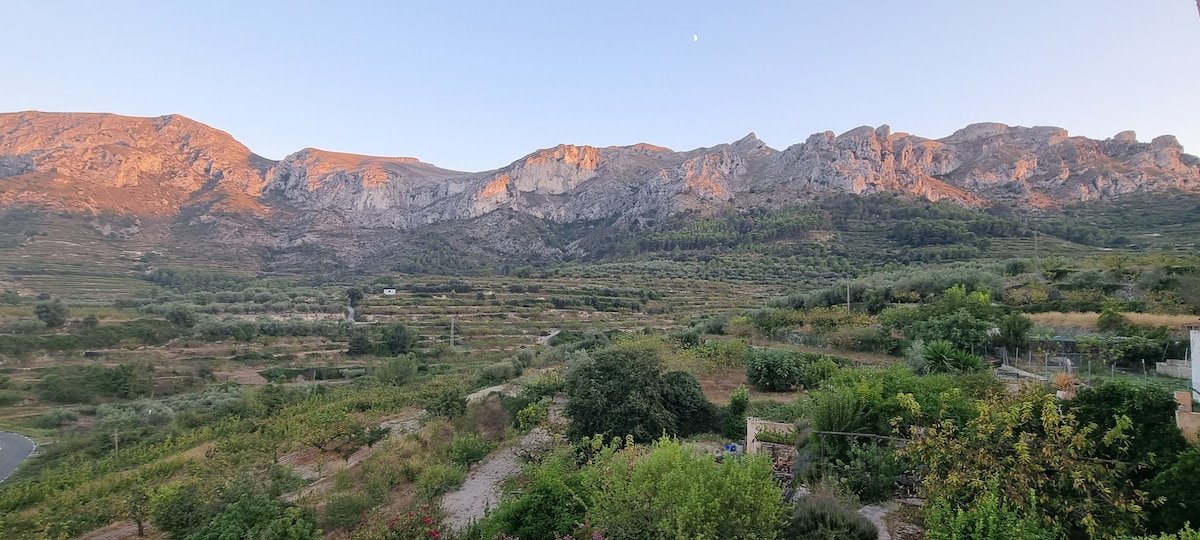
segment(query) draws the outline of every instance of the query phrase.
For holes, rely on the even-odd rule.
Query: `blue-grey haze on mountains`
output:
[[[0,110],[92,111],[144,116],[179,113],[231,133],[255,152],[274,159],[307,146],[354,153],[413,156],[443,167],[473,171],[500,167],[536,149],[567,143],[601,146],[647,142],[681,150],[733,141],[752,131],[777,149],[802,141],[813,132],[887,123],[895,129],[937,139],[971,122],[994,121],[1017,125],[1057,125],[1077,134],[1102,139],[1132,128],[1143,141],[1171,132],[1192,154],[1200,150],[1200,20],[1188,0],[1011,0],[993,3],[952,0],[830,2],[770,0],[740,3],[704,1],[598,2],[235,2],[49,1],[5,3],[7,49],[0,84]]]

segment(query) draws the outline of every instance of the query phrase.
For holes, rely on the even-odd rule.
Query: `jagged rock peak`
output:
[[[1131,130],[1126,130],[1118,133],[1114,136],[1112,140],[1119,142],[1132,143],[1138,142],[1135,131]]]

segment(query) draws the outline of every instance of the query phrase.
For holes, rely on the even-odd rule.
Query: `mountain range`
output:
[[[153,233],[164,248],[264,258],[297,264],[354,265],[391,256],[423,241],[422,231],[451,231],[465,252],[551,261],[586,252],[583,231],[566,244],[547,240],[547,229],[591,226],[602,234],[651,228],[683,210],[706,214],[731,209],[784,207],[832,194],[893,193],[979,208],[1001,205],[1022,211],[1049,212],[1069,203],[1114,200],[1127,195],[1175,190],[1200,192],[1200,158],[1186,154],[1173,136],[1163,135],[1142,143],[1128,130],[1101,141],[1072,135],[1058,127],[1017,127],[994,123],[973,124],[939,140],[891,131],[888,126],[856,128],[840,135],[823,131],[783,150],[770,148],[752,133],[732,143],[680,152],[648,144],[614,147],[561,145],[536,151],[502,168],[481,172],[452,171],[408,157],[372,157],[305,148],[277,161],[258,156],[229,134],[179,115],[144,118],[108,114],[20,112],[0,114],[0,209],[34,207],[85,217],[97,232],[118,239]]]

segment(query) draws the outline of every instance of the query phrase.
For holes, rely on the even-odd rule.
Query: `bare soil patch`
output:
[[[148,523],[144,523],[144,536],[139,537],[137,534],[137,525],[132,521],[119,521],[95,530],[80,537],[80,540],[128,540],[132,539],[147,540],[157,540],[166,537]]]

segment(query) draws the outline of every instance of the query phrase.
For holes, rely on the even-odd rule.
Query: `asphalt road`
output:
[[[8,478],[17,468],[21,463],[31,455],[35,448],[33,441],[21,435],[9,432],[0,432],[0,482]]]

